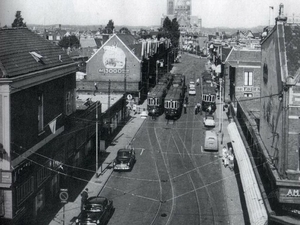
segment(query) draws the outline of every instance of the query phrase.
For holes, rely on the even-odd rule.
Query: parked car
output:
[[[136,161],[135,154],[135,150],[132,148],[125,148],[123,149],[119,149],[116,157],[113,164],[113,169],[116,171],[128,171],[132,170],[133,166]]]
[[[195,87],[190,87],[189,91],[189,95],[196,95],[196,91]]]
[[[207,130],[205,133],[204,150],[211,151],[218,151],[219,146],[218,143],[219,143],[218,140],[218,136],[216,132],[216,131],[211,130]]]
[[[205,127],[215,127],[215,123],[214,116],[212,115],[206,115],[204,119],[204,123]]]
[[[76,225],[82,225],[93,224],[98,225],[103,224],[107,224],[114,212],[113,201],[101,196],[95,196],[88,198],[85,204],[84,204],[82,212],[79,215],[76,220]]]

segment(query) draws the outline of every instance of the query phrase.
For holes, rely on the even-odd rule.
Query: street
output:
[[[115,212],[108,224],[116,224],[120,223],[127,224],[203,224],[229,224],[228,211],[224,194],[221,164],[218,152],[207,152],[203,150],[205,128],[203,124],[203,115],[195,114],[194,107],[200,99],[200,86],[196,86],[196,96],[190,96],[186,114],[182,113],[181,117],[175,121],[166,121],[164,114],[160,116],[155,120],[147,119],[139,130],[132,144],[136,151],[137,161],[131,172],[114,172],[100,194],[113,200],[116,208]],[[186,77],[187,85],[191,79],[195,81],[205,69],[206,59],[195,58],[187,55],[183,57],[181,62],[174,65],[173,72],[183,73]],[[218,119],[214,130],[218,129]]]

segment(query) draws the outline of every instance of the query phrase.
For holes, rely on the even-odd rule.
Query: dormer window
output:
[[[29,52],[34,59],[38,62],[44,63],[42,59],[43,59],[43,56],[33,51],[34,52]]]

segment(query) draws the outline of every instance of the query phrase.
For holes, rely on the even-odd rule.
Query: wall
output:
[[[111,80],[111,91],[116,91],[120,92],[124,91],[124,77],[126,74],[127,91],[132,92],[139,92],[139,83],[141,80],[141,65],[138,60],[120,40],[117,36],[114,36],[106,42],[90,59],[87,63],[87,71],[86,82],[97,82],[99,90],[104,92],[108,90],[108,81]],[[90,88],[90,83],[86,85]],[[125,61],[125,56],[126,58],[126,64]]]
[[[260,120],[260,134],[266,148],[270,155],[274,160],[275,165],[279,170],[282,175],[283,173],[283,154],[285,150],[282,146],[283,133],[282,106],[282,102],[279,101],[278,94],[281,92],[282,88],[281,80],[280,76],[281,76],[279,63],[278,48],[277,44],[278,40],[275,31],[272,36],[268,37],[262,44],[262,63],[261,90],[261,100],[260,109],[261,113]]]
[[[260,68],[237,67],[236,70],[235,92],[235,95],[237,99],[244,98],[244,94],[247,93],[252,93],[253,97],[255,98],[260,97],[260,78],[261,72]],[[244,74],[246,72],[252,72],[253,74],[253,85],[251,86],[245,86],[244,83],[245,79]]]

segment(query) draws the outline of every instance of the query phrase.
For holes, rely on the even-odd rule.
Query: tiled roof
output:
[[[97,45],[94,38],[86,37],[84,38],[80,38],[80,44],[82,48],[92,47],[93,48],[97,48]]]
[[[135,44],[127,46],[136,56],[138,59],[142,60],[142,43],[138,43],[136,44]]]
[[[298,24],[292,24],[286,23],[284,26],[285,43],[286,51],[287,63],[288,71],[289,75],[293,76],[297,73],[296,72],[300,67],[300,25]]]
[[[117,36],[121,39],[123,43],[127,46],[137,43],[137,41],[133,35],[129,34],[117,34]]]
[[[14,77],[30,73],[72,63],[73,61],[70,57],[57,46],[54,45],[49,41],[43,38],[26,28],[12,28],[10,29],[0,29],[0,77]],[[31,55],[30,52],[35,52]],[[35,59],[34,55],[38,56]]]
[[[233,48],[227,60],[227,61],[236,62],[234,61],[245,62],[257,62],[261,63],[261,51],[259,50],[255,50],[239,49]]]

